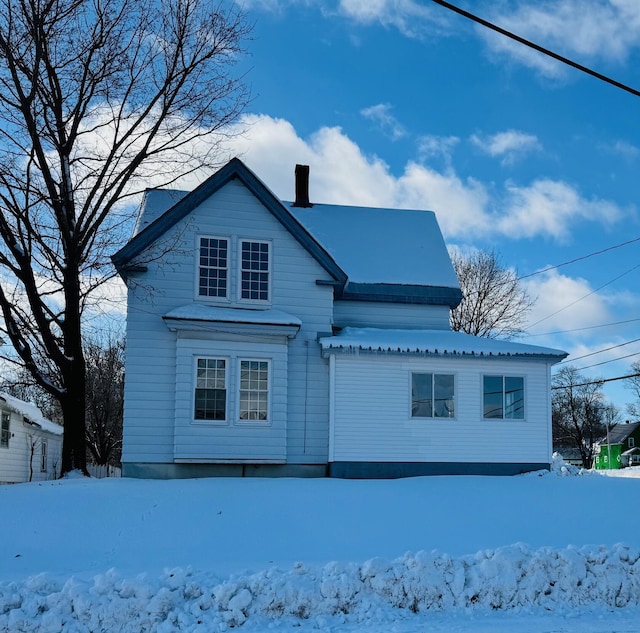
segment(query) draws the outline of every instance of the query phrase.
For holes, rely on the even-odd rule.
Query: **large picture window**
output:
[[[240,420],[247,421],[266,421],[268,417],[269,373],[269,362],[258,360],[240,360],[240,395],[239,414]]]
[[[199,279],[198,292],[199,296],[210,297],[226,298],[228,289],[228,241],[222,238],[208,237],[200,237],[199,258]]]
[[[0,439],[0,447],[9,448],[10,430],[10,413],[2,411],[1,416]]]
[[[249,241],[241,240],[241,297],[243,300],[262,301],[269,301],[269,243],[265,242]]]
[[[483,417],[489,419],[524,419],[524,377],[502,376],[483,376]]]
[[[455,416],[454,395],[454,376],[449,374],[421,373],[413,373],[411,378],[412,404],[412,417],[440,418],[445,417],[451,418]]]
[[[196,420],[215,420],[222,421],[226,420],[226,402],[227,394],[226,377],[227,371],[225,359],[215,358],[198,358],[196,362],[196,372],[195,407],[194,416]]]

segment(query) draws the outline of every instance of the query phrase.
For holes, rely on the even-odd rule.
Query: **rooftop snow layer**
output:
[[[302,323],[299,318],[279,310],[271,309],[266,310],[218,307],[199,304],[190,304],[173,309],[162,318],[169,319],[204,321],[212,321],[232,323],[283,325],[290,325],[301,327]]]
[[[33,423],[39,426],[44,430],[55,435],[63,435],[63,427],[44,418],[40,409],[35,404],[25,402],[2,391],[0,394],[0,400],[4,401],[10,409],[23,416]]]
[[[393,209],[317,204],[310,208],[293,207],[290,203],[283,203],[297,219],[320,243],[347,274],[350,282],[361,283],[416,285],[459,288],[459,284],[435,215],[432,211]]]
[[[451,355],[456,354],[503,356],[520,356],[555,357],[559,360],[567,356],[566,352],[556,349],[530,345],[509,341],[485,338],[447,330],[404,330],[369,328],[356,328],[346,327],[338,335],[319,338],[323,351],[334,349],[357,349],[371,351],[410,352]]]

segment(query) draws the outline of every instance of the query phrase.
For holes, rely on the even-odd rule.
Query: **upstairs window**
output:
[[[223,238],[207,237],[200,238],[199,259],[199,285],[198,292],[199,296],[208,297],[226,298],[228,290],[228,240]]]
[[[240,420],[247,421],[266,421],[268,417],[269,373],[269,365],[268,361],[247,360],[240,360],[240,401],[239,414]]]
[[[197,358],[196,363],[196,379],[194,416],[196,420],[213,420],[222,421],[226,420],[226,395],[227,391],[226,382],[226,359],[214,358]]]
[[[1,416],[0,439],[0,447],[9,448],[10,430],[10,413],[2,411]]]
[[[419,373],[412,373],[412,417],[440,418],[445,417],[451,418],[455,416],[454,395],[454,376],[449,374]]]
[[[269,268],[270,264],[269,259],[269,242],[248,241],[241,240],[241,278],[240,282],[241,292],[240,299],[254,301],[269,301],[269,277],[270,273]]]
[[[524,377],[502,376],[483,376],[483,415],[485,419],[524,419]]]

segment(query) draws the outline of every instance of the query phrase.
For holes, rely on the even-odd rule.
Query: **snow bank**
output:
[[[404,614],[454,611],[491,611],[538,607],[550,611],[583,606],[623,607],[640,605],[640,550],[625,546],[531,549],[523,543],[457,558],[435,552],[407,554],[392,561],[375,558],[362,563],[331,563],[319,568],[297,564],[286,572],[273,568],[258,573],[232,576],[222,582],[184,569],[173,569],[156,578],[143,575],[133,578],[122,577],[115,569],[96,576],[92,580],[62,579],[44,573],[20,582],[0,583],[0,631],[54,633],[64,630],[80,633],[104,631],[168,633],[172,631],[222,631],[247,623],[266,624],[283,618],[327,623],[327,618],[353,623],[390,622]]]

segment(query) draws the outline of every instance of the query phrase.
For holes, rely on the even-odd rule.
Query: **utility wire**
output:
[[[529,328],[533,327],[559,313],[569,308],[588,297],[598,292],[607,286],[639,268],[640,268],[640,264],[635,266],[607,282],[599,287],[567,305],[561,308],[528,326]]]
[[[596,384],[602,384],[610,382],[628,379],[633,378],[640,377],[640,373],[636,373],[628,375],[611,378],[595,380],[578,384],[566,385],[556,385],[551,387],[551,390],[566,389],[577,387],[589,386]]]
[[[633,340],[596,351],[580,356],[570,359],[566,359],[557,364],[561,364],[569,362],[574,362],[578,360],[582,359],[608,351],[622,347],[640,341],[640,338],[638,338]],[[605,362],[613,362],[616,360],[621,360],[618,358]],[[626,358],[626,356],[621,358]]]
[[[576,368],[578,372],[595,367],[629,358],[631,357],[640,355],[640,352],[634,352],[636,353],[629,354],[621,357],[617,357],[617,358],[604,361],[594,364],[580,368]]]
[[[542,333],[530,334],[532,333],[523,333],[519,336],[533,337],[542,336],[549,336],[576,332],[620,325],[640,321],[640,318],[634,318],[621,321],[608,323],[565,330]]]
[[[431,0],[435,3],[502,35],[518,42],[543,54],[553,58],[567,65],[636,96],[640,96],[640,91],[616,80],[591,69],[522,37],[479,17],[452,4],[443,0]]]
[[[611,251],[628,245],[640,241],[640,236],[630,240],[584,255],[562,263],[544,268],[544,269],[518,277],[518,281],[553,270],[568,265]]]

